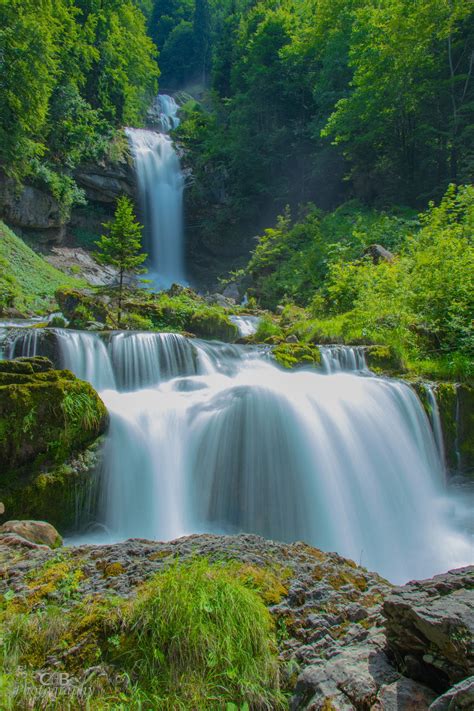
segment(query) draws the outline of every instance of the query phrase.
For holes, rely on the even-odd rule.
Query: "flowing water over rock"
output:
[[[112,416],[106,447],[106,470],[102,483],[98,520],[105,526],[109,541],[141,536],[165,541],[190,532],[252,532],[282,541],[304,540],[326,550],[335,550],[396,581],[425,576],[469,562],[473,551],[467,535],[453,525],[453,505],[445,489],[444,471],[430,423],[414,391],[405,383],[372,376],[355,352],[326,353],[325,367],[337,372],[281,370],[258,348],[190,340],[174,334],[130,333],[96,334],[54,330],[62,363],[97,386]],[[13,334],[8,347],[15,356],[32,347],[27,331]],[[43,334],[51,331],[37,331],[36,352],[42,353]]]
[[[183,198],[184,180],[179,158],[168,132],[179,125],[178,108],[173,98],[164,95],[159,98],[161,132],[143,129],[127,128],[127,134],[134,158],[137,177],[139,195],[145,228],[145,236],[146,250],[149,256],[149,277],[161,288],[168,288],[174,283],[185,283],[183,236]]]

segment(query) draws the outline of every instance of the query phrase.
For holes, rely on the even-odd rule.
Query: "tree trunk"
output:
[[[122,312],[123,288],[123,282],[124,270],[122,269],[120,270],[119,289],[118,308],[117,319],[117,323],[119,330],[121,326]]]

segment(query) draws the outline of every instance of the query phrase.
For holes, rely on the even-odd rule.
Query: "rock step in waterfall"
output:
[[[34,337],[27,331],[12,331],[4,343],[8,356],[47,354],[97,386],[111,414],[97,520],[106,529],[106,540],[140,537],[167,540],[193,532],[252,532],[283,541],[304,540],[326,550],[335,550],[397,582],[422,577],[470,562],[473,547],[467,535],[457,524],[455,506],[445,489],[444,470],[430,423],[415,392],[403,382],[371,376],[357,352],[340,348],[326,354],[333,371],[339,354],[339,372],[283,371],[269,359],[266,349],[193,340],[175,334],[131,333],[96,334],[56,329],[35,330]],[[87,540],[98,540],[91,531]]]
[[[157,100],[156,109],[160,131],[131,128],[126,129],[134,161],[137,179],[140,210],[145,229],[145,245],[149,258],[149,278],[160,288],[168,288],[174,283],[185,284],[183,222],[183,200],[184,178],[179,158],[168,132],[179,125],[178,107],[172,96],[160,95]]]

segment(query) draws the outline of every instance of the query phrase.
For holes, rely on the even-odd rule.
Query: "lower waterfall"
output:
[[[98,387],[111,415],[97,519],[105,534],[89,533],[84,540],[118,540],[130,537],[169,539],[195,532],[250,532],[285,541],[303,540],[325,550],[334,550],[397,582],[426,576],[470,562],[473,544],[453,520],[454,505],[445,488],[444,468],[430,423],[415,392],[405,383],[370,375],[361,352],[325,349],[322,370],[284,371],[273,362],[267,349],[194,340],[173,334],[133,333],[94,334],[56,329],[37,330],[34,340],[27,329],[12,331],[3,343],[8,356],[50,352],[52,337],[61,364]]]

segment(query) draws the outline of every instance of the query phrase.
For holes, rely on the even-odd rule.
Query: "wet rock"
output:
[[[62,538],[56,529],[48,523],[39,521],[26,521],[9,521],[0,526],[0,535],[7,534],[13,534],[22,538],[34,544],[45,545],[52,549],[56,549],[62,545]]]
[[[384,602],[383,610],[386,618],[386,631],[389,648],[399,668],[403,671],[408,670],[412,676],[441,692],[466,677],[474,674],[474,567],[468,567],[437,576],[429,580],[411,583],[395,590]]]
[[[474,708],[474,676],[471,676],[452,687],[445,693],[434,701],[431,705],[429,711],[472,711]]]

